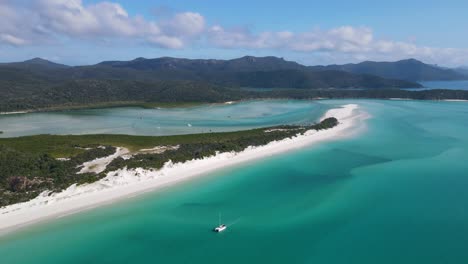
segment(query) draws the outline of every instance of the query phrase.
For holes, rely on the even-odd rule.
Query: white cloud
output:
[[[95,4],[86,5],[80,0],[33,0],[33,3],[27,6],[17,5],[10,1],[0,1],[0,14],[2,21],[0,28],[0,42],[16,45],[38,44],[51,37],[57,39],[64,37],[91,40],[106,40],[131,39],[137,41],[142,40],[159,47],[175,49],[184,47],[204,31],[205,23],[204,17],[197,13],[190,12],[178,13],[164,21],[152,21],[139,16],[130,16],[126,10],[119,4],[111,2],[99,2]]]
[[[226,48],[279,48],[302,52],[310,52],[332,50],[343,52],[348,52],[359,51],[365,48],[372,42],[373,38],[372,31],[368,28],[355,28],[347,26],[336,28],[326,31],[318,30],[314,30],[298,33],[294,33],[289,31],[267,32],[263,32],[258,34],[254,34],[245,29],[225,29],[218,25],[210,28],[208,37],[214,45]]]
[[[176,37],[173,37],[161,35],[162,36],[153,36],[148,38],[149,43],[155,44],[162,47],[170,48],[175,49],[179,49],[184,47],[184,42],[180,39]]]
[[[0,15],[1,19],[0,26],[0,43],[19,46],[27,44],[28,42],[24,36],[30,36],[35,38],[39,37],[34,33],[34,29],[29,22],[33,19],[34,16],[24,16],[25,14],[21,10],[17,10],[13,7],[11,5],[9,1],[0,2]]]
[[[14,35],[6,34],[0,34],[0,41],[5,43],[17,46],[20,46],[26,44],[26,42],[25,40],[18,37],[12,36]]]
[[[208,48],[240,49],[261,50],[275,52],[287,52],[301,54],[305,57],[309,56],[326,58],[330,62],[349,62],[366,59],[377,60],[393,60],[413,57],[433,63],[440,63],[449,65],[464,64],[468,61],[468,49],[461,49],[426,47],[407,42],[377,39],[370,27],[361,27],[345,26],[328,29],[312,29],[304,32],[280,31],[253,32],[246,28],[226,28],[221,25],[209,25],[201,14],[193,12],[174,13],[170,16],[163,16],[158,20],[153,20],[136,15],[131,15],[118,2],[102,1],[92,4],[84,4],[82,0],[31,0],[26,4],[18,4],[24,1],[0,0],[0,44],[17,46],[32,45],[42,45],[62,41],[65,37],[72,40],[91,41],[110,43],[118,43],[123,40],[138,43],[144,42],[157,47],[172,49],[180,49],[189,47],[194,44],[200,44]]]
[[[165,29],[166,33],[171,35],[188,36],[192,36],[197,35],[201,33],[205,30],[205,20],[203,16],[197,13],[188,12],[181,13],[175,14],[173,18],[163,23],[166,28]]]
[[[221,48],[236,49],[236,48],[253,49],[271,49],[312,54],[320,54],[320,56],[331,59],[335,62],[345,62],[367,60],[392,60],[403,59],[411,57],[417,58],[432,63],[442,63],[452,65],[465,64],[468,60],[468,49],[439,48],[420,46],[413,43],[375,39],[372,29],[365,27],[360,27],[344,26],[325,30],[315,29],[308,31],[296,33],[288,31],[266,32],[262,32],[255,34],[246,29],[227,29],[217,25],[212,27],[208,30],[207,37],[211,44]]]

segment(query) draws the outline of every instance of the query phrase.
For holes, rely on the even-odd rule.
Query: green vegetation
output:
[[[23,110],[34,111],[47,111],[83,108],[96,108],[122,106],[162,107],[195,105],[203,103],[217,103],[231,101],[271,98],[286,99],[311,99],[319,97],[326,98],[369,98],[373,99],[398,98],[403,98],[425,100],[456,99],[468,99],[468,91],[454,90],[433,90],[411,91],[396,89],[273,89],[265,91],[234,88],[226,88],[206,83],[183,81],[162,81],[149,83],[133,81],[103,80],[78,80],[62,84],[57,84],[51,87],[36,86],[23,90],[13,85],[0,98],[0,112],[19,111]],[[0,83],[0,92],[2,87]]]
[[[328,118],[317,124],[309,126],[281,126],[272,128],[251,130],[246,133],[240,133],[236,132],[230,133],[223,133],[225,136],[205,139],[201,141],[193,141],[189,143],[178,143],[179,147],[177,150],[169,150],[159,154],[141,154],[133,156],[131,159],[127,160],[120,158],[115,159],[107,168],[109,172],[127,166],[127,168],[144,168],[148,169],[153,168],[160,169],[165,163],[170,160],[174,162],[182,162],[196,158],[200,158],[214,155],[218,152],[229,152],[233,151],[237,152],[241,151],[250,146],[258,146],[265,145],[272,141],[279,140],[297,135],[311,129],[318,130],[327,129],[336,126],[339,122],[334,118]],[[272,130],[268,132],[265,131]]]
[[[19,82],[15,82],[8,85],[2,86],[0,80],[0,92],[2,92],[0,99],[0,112],[5,112],[19,110],[53,110],[68,109],[80,107],[99,107],[137,105],[142,105],[147,106],[180,103],[208,103],[225,101],[234,98],[239,99],[242,97],[239,91],[224,89],[220,87],[206,83],[185,81],[155,81],[149,82],[114,80],[76,80],[63,83],[43,84],[38,83],[34,84],[22,84]]]
[[[391,88],[419,88],[420,84],[412,82],[385,78],[364,74],[356,74],[343,71],[331,70],[317,71],[303,65],[273,57],[258,58],[254,57],[244,57],[233,60],[194,60],[170,58],[148,59],[139,59],[125,62],[106,62],[89,66],[69,67],[39,59],[16,63],[0,64],[0,112],[23,110],[57,110],[87,107],[106,107],[126,105],[154,105],[180,103],[207,103],[247,99],[265,96],[236,89],[242,87],[315,89],[337,89],[360,88],[376,89]]]
[[[168,58],[152,59],[140,59],[128,62],[106,62],[93,66],[71,67],[49,63],[38,59],[22,63],[0,64],[0,112],[21,111],[49,111],[82,108],[99,108],[121,106],[162,107],[192,106],[204,103],[217,103],[231,101],[270,98],[312,99],[317,97],[328,98],[402,98],[428,100],[451,99],[468,99],[468,91],[442,90],[407,91],[393,88],[404,87],[420,87],[419,84],[367,75],[349,73],[344,71],[312,69],[299,64],[272,57],[259,58],[245,57],[239,59],[226,61],[206,60],[192,60]],[[257,89],[246,90],[240,87],[250,87],[271,88],[267,90]]]
[[[132,168],[138,167],[159,169],[166,161],[180,162],[212,155],[218,152],[240,151],[249,146],[257,146],[296,135],[311,129],[321,130],[330,128],[337,125],[338,121],[334,118],[328,118],[320,123],[304,126],[284,126],[256,129],[245,131],[157,137],[145,136],[113,135],[77,135],[71,136],[41,135],[25,137],[0,139],[0,206],[29,200],[46,190],[55,191],[62,190],[75,183],[93,182],[105,176],[107,172],[125,167]],[[115,159],[103,173],[97,174],[92,173],[78,174],[79,166],[85,162],[101,157],[109,156],[115,152],[116,147],[126,147],[136,154],[128,160],[120,158]],[[168,150],[160,154],[144,153],[137,154],[137,151],[144,148],[152,148],[156,146],[178,146],[177,150]]]
[[[22,151],[0,144],[0,206],[25,201],[35,197],[42,192],[49,189],[53,191],[65,189],[73,183],[80,183],[91,182],[97,180],[97,175],[89,174],[76,174],[79,170],[78,166],[87,161],[100,157],[108,156],[115,152],[115,148],[110,146],[104,147],[96,147],[89,149],[84,149],[68,160],[57,160],[45,151],[41,153],[31,153],[27,151]]]

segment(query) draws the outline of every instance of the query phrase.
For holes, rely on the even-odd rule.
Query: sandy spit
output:
[[[370,117],[367,113],[363,111],[355,104],[349,104],[338,108],[329,110],[322,118],[334,117],[338,119],[339,125],[331,129],[319,131],[311,130],[295,137],[272,142],[266,145],[257,147],[250,147],[240,152],[218,153],[214,156],[191,160],[183,163],[177,163],[167,162],[160,170],[124,169],[108,173],[106,177],[94,183],[79,186],[73,185],[61,192],[57,193],[45,192],[34,199],[29,201],[0,208],[0,234],[7,233],[24,226],[43,221],[58,218],[84,210],[111,203],[126,197],[132,197],[139,194],[191,179],[228,166],[234,166],[239,164],[308,146],[318,143],[356,135],[365,128],[365,120]],[[126,150],[120,147],[115,155],[122,155]],[[104,164],[108,161],[100,160],[98,164]]]

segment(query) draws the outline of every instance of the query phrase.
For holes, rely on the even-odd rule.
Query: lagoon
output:
[[[327,105],[307,101],[267,100],[265,101],[249,101],[230,104],[223,104],[205,105],[187,108],[162,108],[148,109],[127,107],[121,108],[92,109],[20,114],[0,115],[0,131],[4,132],[0,137],[12,137],[42,134],[114,134],[151,135],[155,136],[185,134],[234,131],[285,124],[301,124],[314,122],[325,112],[329,109]]]

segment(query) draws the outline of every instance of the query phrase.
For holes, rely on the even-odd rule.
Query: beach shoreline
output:
[[[0,236],[29,225],[59,218],[85,210],[112,203],[128,197],[132,197],[197,177],[223,168],[235,166],[244,163],[312,145],[318,143],[355,135],[365,126],[364,120],[370,117],[355,104],[349,104],[339,108],[331,109],[321,118],[336,117],[340,123],[333,128],[318,131],[312,130],[291,138],[271,142],[266,145],[257,147],[250,147],[240,152],[219,153],[213,156],[176,164],[168,162],[160,170],[146,170],[139,168],[132,170],[123,169],[109,173],[106,177],[94,183],[79,186],[73,185],[59,193],[50,194],[45,193],[30,201],[0,208]]]
[[[10,112],[0,112],[0,115],[10,115],[19,114],[23,114],[30,113],[30,111],[14,111]]]
[[[441,101],[452,102],[468,102],[468,100],[456,99],[445,99]]]

